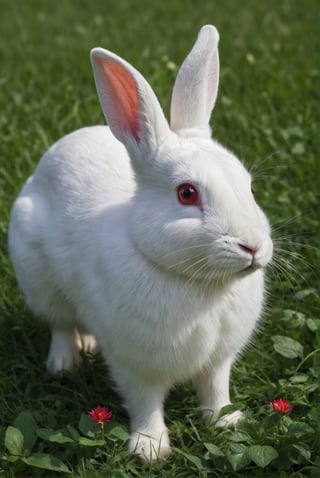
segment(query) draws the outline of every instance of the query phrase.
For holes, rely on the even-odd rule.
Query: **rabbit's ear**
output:
[[[161,142],[170,130],[159,103],[151,87],[139,72],[128,63],[113,53],[101,48],[96,48],[91,51],[91,60],[97,89],[101,105],[108,124],[115,137],[128,148],[154,150]]]
[[[215,27],[211,25],[204,25],[200,31],[197,40],[189,54],[184,61],[179,71],[174,85],[171,102],[171,126],[172,130],[177,132],[180,130],[194,128],[199,129],[207,135],[210,135],[209,119],[217,97],[219,78],[219,63],[218,48],[219,34]]]

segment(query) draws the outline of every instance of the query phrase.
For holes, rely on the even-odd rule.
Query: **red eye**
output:
[[[178,201],[179,199],[180,204],[188,206],[196,206],[200,208],[202,211],[202,207],[198,191],[197,191],[196,187],[189,183],[185,183],[178,186],[177,191]]]

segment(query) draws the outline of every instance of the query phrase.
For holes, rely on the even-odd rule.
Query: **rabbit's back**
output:
[[[70,215],[75,214],[79,211],[94,210],[126,200],[132,193],[134,189],[134,184],[129,157],[125,148],[112,134],[107,126],[94,126],[83,128],[65,136],[54,144],[44,155],[34,173],[22,191],[21,195],[39,193],[48,205],[54,208],[61,202],[64,211]]]

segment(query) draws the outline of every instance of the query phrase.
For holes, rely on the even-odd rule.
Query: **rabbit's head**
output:
[[[131,236],[141,254],[159,268],[198,281],[215,282],[265,267],[272,257],[272,244],[268,220],[255,201],[251,189],[251,177],[240,161],[232,154],[212,139],[209,121],[217,96],[219,74],[218,33],[214,26],[206,25],[201,29],[196,43],[179,70],[174,86],[171,103],[171,122],[169,126],[157,99],[149,84],[131,65],[112,53],[100,48],[92,50],[91,57],[99,98],[108,123],[114,135],[128,150],[135,175],[137,186],[132,202],[129,227]]]

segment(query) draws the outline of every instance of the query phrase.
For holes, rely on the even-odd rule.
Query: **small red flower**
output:
[[[290,403],[287,400],[280,398],[270,402],[270,405],[275,412],[278,413],[287,413],[291,411],[292,407]]]
[[[97,407],[95,408],[89,412],[89,414],[93,420],[101,425],[111,420],[112,416],[112,411],[109,410],[105,407]]]

